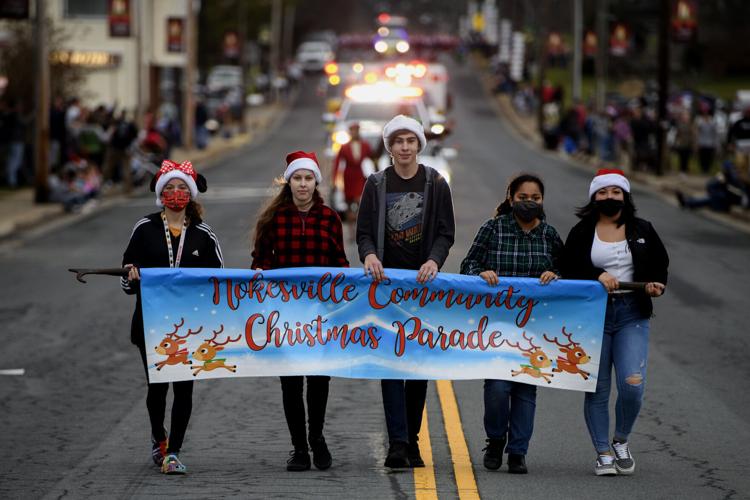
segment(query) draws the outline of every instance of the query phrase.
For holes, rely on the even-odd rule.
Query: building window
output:
[[[107,10],[108,0],[65,0],[64,5],[64,15],[66,18],[91,17],[107,17]]]

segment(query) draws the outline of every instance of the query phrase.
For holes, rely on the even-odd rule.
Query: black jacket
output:
[[[170,265],[169,258],[161,212],[157,212],[140,219],[135,225],[131,234],[129,242],[123,256],[123,265],[132,264],[139,268],[161,267],[166,268]],[[210,227],[204,221],[191,221],[186,230],[180,267],[191,268],[218,268],[223,267],[223,259],[218,239]],[[131,324],[131,342],[137,345],[144,345],[144,334],[139,283],[133,283],[122,277],[120,286],[128,294],[137,294],[137,301]],[[175,258],[179,243],[179,238],[171,236],[173,251]]]
[[[659,282],[667,285],[669,257],[666,250],[658,235],[650,222],[636,217],[632,223],[626,223],[625,229],[627,242],[632,256],[634,269],[633,280],[640,282]],[[591,260],[591,250],[593,243],[595,231],[595,220],[582,220],[571,229],[566,240],[563,253],[562,276],[566,279],[575,279],[596,280],[605,270],[594,266]],[[645,292],[637,291],[638,305],[643,317],[649,318],[654,310],[651,299]]]
[[[426,178],[424,197],[422,252],[420,265],[430,259],[434,260],[440,269],[444,263],[454,242],[455,234],[455,224],[452,199],[448,182],[432,167],[424,166]],[[386,210],[386,169],[369,176],[364,187],[358,214],[356,236],[360,260],[364,262],[366,255],[375,254],[382,262],[384,253]]]

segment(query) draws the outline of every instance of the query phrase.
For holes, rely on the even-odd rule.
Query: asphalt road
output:
[[[750,484],[743,459],[750,437],[747,424],[750,393],[744,386],[750,375],[746,321],[750,293],[748,264],[750,237],[695,214],[682,212],[659,196],[635,186],[634,194],[640,215],[652,221],[670,251],[671,263],[668,293],[656,302],[656,317],[653,321],[645,403],[630,444],[639,466],[633,477],[598,478],[591,471],[595,456],[582,417],[583,394],[546,388],[539,391],[535,432],[527,459],[531,474],[523,477],[485,470],[481,464],[484,441],[481,380],[452,383],[459,413],[450,412],[446,392],[452,385],[430,383],[427,408],[435,486],[411,473],[388,473],[382,466],[387,442],[378,381],[335,379],[331,387],[326,434],[334,459],[333,469],[289,474],[284,467],[290,445],[282,410],[279,380],[272,378],[203,381],[196,384],[193,416],[182,455],[191,472],[185,477],[162,477],[151,464],[143,372],[136,349],[129,343],[129,323],[134,300],[121,292],[116,279],[92,277],[86,286],[74,282],[67,267],[118,265],[133,223],[142,215],[154,211],[153,196],[140,197],[68,224],[53,224],[14,243],[0,246],[2,349],[0,370],[24,368],[23,376],[0,375],[0,498],[141,498],[176,494],[185,498],[415,498],[470,498],[476,493],[483,498],[750,498]],[[475,77],[467,68],[453,68],[452,80],[457,128],[448,143],[460,149],[453,166],[452,187],[457,218],[457,241],[444,270],[455,273],[479,225],[491,216],[504,193],[507,177],[523,169],[538,172],[547,182],[545,205],[549,220],[564,237],[575,220],[573,208],[584,203],[591,174],[527,146],[497,116]],[[207,219],[221,239],[227,267],[248,267],[251,225],[273,177],[283,172],[285,153],[297,149],[314,150],[322,147],[321,104],[309,84],[279,128],[262,142],[229,155],[208,172]],[[467,447],[473,468],[462,457],[461,446]],[[354,248],[348,249],[353,266],[358,264]]]

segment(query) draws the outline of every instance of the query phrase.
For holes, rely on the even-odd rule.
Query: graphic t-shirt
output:
[[[418,269],[422,265],[421,254],[424,201],[424,192],[426,181],[425,169],[420,165],[416,175],[410,179],[402,179],[392,167],[386,171],[386,212],[384,262],[385,267],[408,269]]]

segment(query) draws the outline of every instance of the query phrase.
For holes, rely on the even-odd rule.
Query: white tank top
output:
[[[613,276],[619,281],[633,281],[633,260],[626,240],[615,242],[605,242],[599,239],[598,235],[595,231],[595,235],[591,251],[591,256],[592,264],[596,267],[601,268]]]

